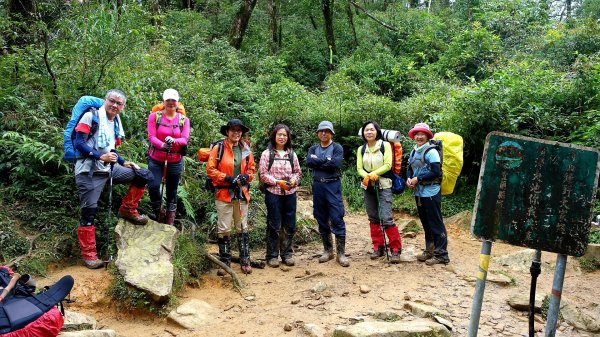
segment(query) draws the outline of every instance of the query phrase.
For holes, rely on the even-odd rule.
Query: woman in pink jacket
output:
[[[148,155],[148,169],[153,173],[154,179],[148,183],[148,188],[155,219],[156,220],[173,226],[177,207],[177,190],[183,167],[183,157],[187,149],[190,130],[190,120],[178,110],[179,102],[179,93],[173,89],[166,89],[163,94],[164,109],[150,114],[147,123],[148,138],[150,143]],[[164,178],[166,189],[166,216],[161,216],[162,202],[162,193],[160,185]]]

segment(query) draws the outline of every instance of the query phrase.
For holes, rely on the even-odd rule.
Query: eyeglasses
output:
[[[123,102],[118,101],[113,99],[114,98],[108,98],[109,103],[112,105],[118,105],[116,106],[121,107],[125,105],[125,103]]]
[[[235,133],[242,133],[242,130],[240,129],[229,129],[230,132]]]

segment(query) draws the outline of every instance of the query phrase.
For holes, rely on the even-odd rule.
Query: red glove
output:
[[[364,177],[362,181],[362,183],[364,186],[368,186],[369,185],[369,181],[370,181],[369,175],[368,175]]]
[[[370,172],[369,176],[368,176],[371,181],[376,182],[379,178],[379,176],[377,174],[371,173]]]

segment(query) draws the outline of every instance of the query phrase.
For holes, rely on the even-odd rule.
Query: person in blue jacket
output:
[[[415,197],[418,212],[425,234],[426,247],[422,254],[416,257],[419,261],[424,262],[428,265],[443,264],[449,264],[449,258],[447,248],[448,242],[447,233],[441,213],[441,191],[440,184],[442,175],[440,155],[429,142],[433,135],[427,123],[418,123],[408,132],[408,136],[415,141],[414,149],[409,157],[407,176],[407,186],[412,189]]]
[[[333,249],[332,232],[336,239],[337,262],[344,267],[349,267],[349,262],[345,254],[346,226],[343,218],[345,213],[342,197],[341,180],[341,167],[343,160],[343,149],[341,145],[333,141],[334,132],[333,125],[330,121],[321,121],[316,132],[321,143],[313,145],[309,148],[306,161],[308,167],[313,171],[313,181],[312,185],[313,197],[313,215],[317,221],[324,248],[323,254],[319,257],[319,262],[324,263],[334,258]]]

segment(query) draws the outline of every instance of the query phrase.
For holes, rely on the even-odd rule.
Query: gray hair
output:
[[[105,96],[105,99],[108,99],[109,97],[114,95],[123,99],[123,103],[126,103],[127,99],[126,95],[120,90],[118,89],[112,89],[108,91]]]

